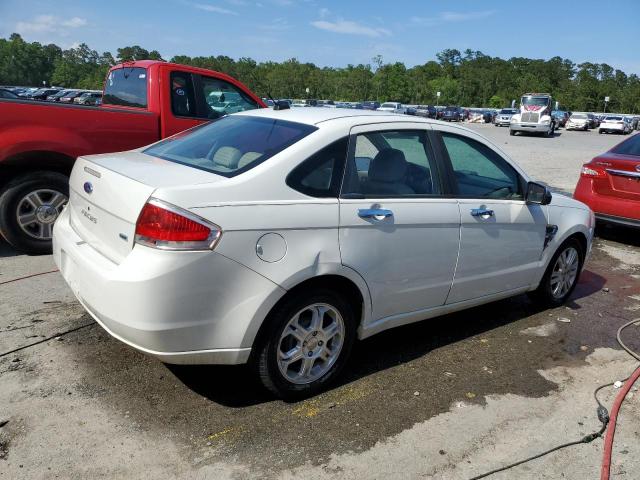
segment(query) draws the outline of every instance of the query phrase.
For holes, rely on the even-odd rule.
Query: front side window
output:
[[[317,129],[314,126],[275,119],[240,115],[242,116],[229,116],[166,139],[144,150],[146,154],[228,177],[232,177],[252,168],[289,147]]]
[[[206,114],[207,118],[214,119],[228,114],[260,108],[259,104],[253,99],[239,88],[224,80],[201,76],[203,94],[207,109]]]
[[[450,160],[457,188],[457,194],[463,197],[505,199],[523,199],[522,189],[519,175],[510,165],[495,152],[485,145],[468,137],[442,132],[442,138]]]
[[[366,198],[371,197],[397,197],[421,195],[434,195],[440,193],[439,184],[435,180],[435,163],[425,131],[399,130],[395,131],[369,132],[357,135],[355,139],[355,150],[353,155],[349,158],[343,193],[362,195]]]
[[[147,73],[146,69],[138,67],[124,67],[110,71],[105,86],[105,90],[103,100],[103,104],[117,105],[130,107],[147,108]]]
[[[317,197],[337,197],[344,170],[344,164],[347,154],[348,138],[346,137],[337,141],[322,149],[293,170],[287,179],[287,184],[292,188],[310,196]]]

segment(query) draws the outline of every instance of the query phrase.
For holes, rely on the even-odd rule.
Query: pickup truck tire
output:
[[[68,177],[60,173],[48,171],[36,171],[13,178],[0,192],[0,232],[7,242],[17,250],[29,254],[46,254],[51,253],[52,247],[51,239],[53,230],[53,224],[67,202],[69,194]]]

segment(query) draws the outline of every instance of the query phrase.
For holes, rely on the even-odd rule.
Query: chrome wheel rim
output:
[[[18,202],[16,210],[16,219],[18,224],[22,231],[32,238],[40,240],[50,240],[52,236],[53,225],[68,200],[67,196],[58,191],[49,189],[40,189],[28,193]]]
[[[335,363],[339,356],[344,343],[345,330],[344,321],[338,310],[329,304],[316,303],[307,306],[299,311],[289,320],[282,333],[277,348],[277,360],[280,373],[290,382],[296,384],[307,384],[319,379],[327,373]]]
[[[551,275],[550,282],[551,292],[554,298],[559,299],[565,296],[573,286],[577,277],[579,265],[579,255],[577,250],[573,247],[569,247],[562,252],[557,259]]]

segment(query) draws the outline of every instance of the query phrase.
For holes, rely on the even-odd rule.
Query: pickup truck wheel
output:
[[[65,175],[56,172],[42,171],[38,171],[17,177],[8,183],[0,193],[0,231],[9,244],[19,251],[30,254],[44,254],[51,253],[52,246],[51,242],[54,223],[68,199],[69,194],[68,179]]]
[[[264,386],[278,397],[288,400],[298,400],[312,395],[324,389],[340,373],[346,362],[356,335],[355,318],[351,304],[340,294],[326,288],[318,288],[288,296],[271,314],[267,332],[255,347],[255,356],[251,362]]]

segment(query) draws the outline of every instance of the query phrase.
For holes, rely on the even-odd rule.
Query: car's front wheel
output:
[[[562,305],[569,297],[577,285],[584,260],[585,253],[581,244],[574,238],[570,238],[563,243],[554,254],[544,275],[537,289],[530,295],[535,299],[550,307],[556,307]]]
[[[264,386],[280,398],[294,400],[310,396],[324,389],[338,374],[344,366],[350,353],[356,334],[355,316],[351,304],[341,295],[326,288],[317,288],[308,292],[292,294],[277,306],[268,319],[267,331],[257,346],[253,363]]]

